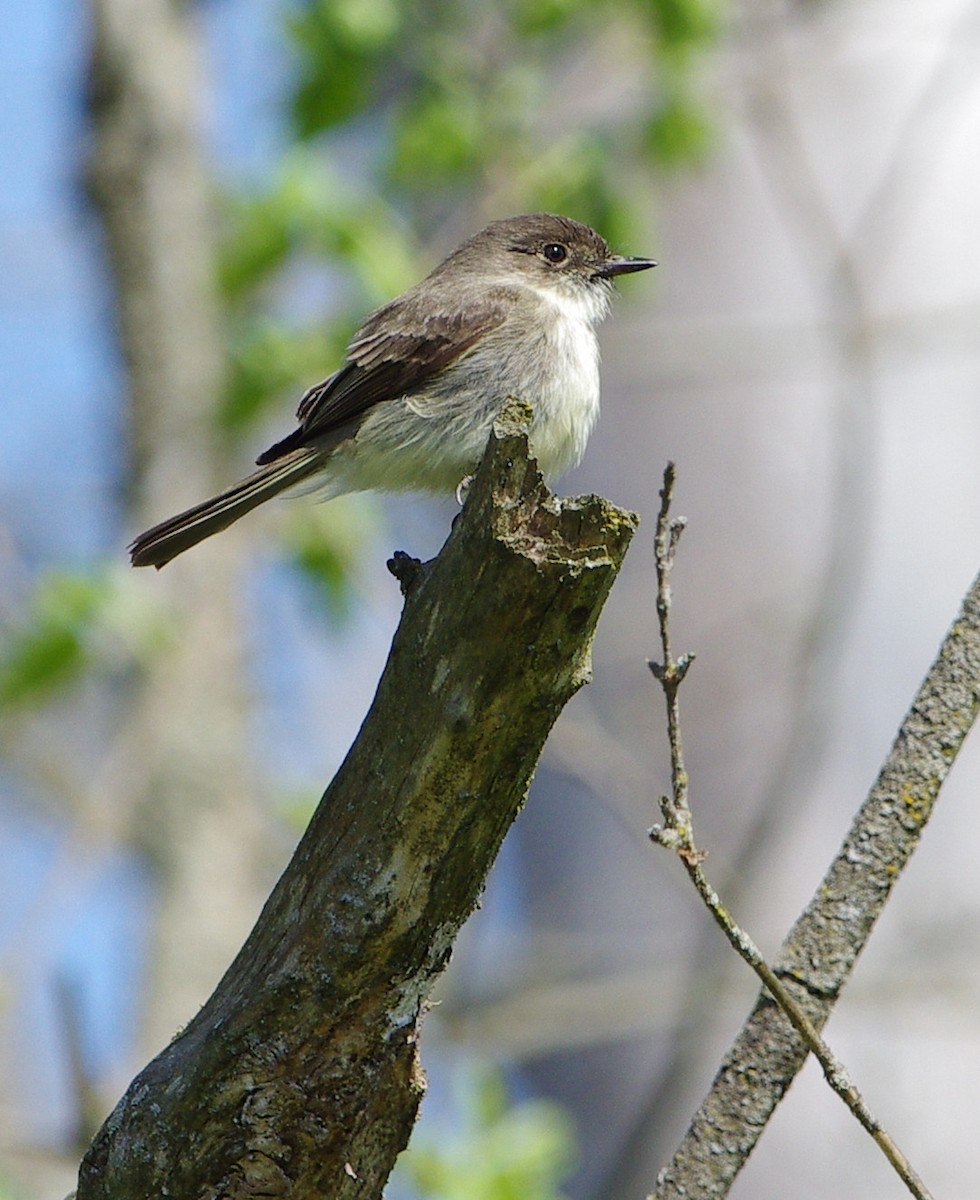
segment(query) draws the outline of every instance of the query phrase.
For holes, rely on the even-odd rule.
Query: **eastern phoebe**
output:
[[[259,470],[218,495],[144,532],[130,546],[132,565],[159,567],[278,493],[302,484],[325,499],[366,489],[452,492],[474,470],[484,451],[493,421],[511,395],[532,404],[531,448],[546,479],[579,462],[599,412],[599,352],[594,328],[608,312],[615,276],[654,267],[651,259],[616,256],[593,229],[566,217],[541,213],[498,220],[467,240],[419,284],[369,315],[350,343],[341,369],[304,393],[297,412],[299,427],[258,457]]]

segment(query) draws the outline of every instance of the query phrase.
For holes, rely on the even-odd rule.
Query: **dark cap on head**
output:
[[[541,263],[548,274],[569,273],[591,280],[608,280],[618,275],[644,270],[656,265],[654,261],[644,258],[631,258],[613,254],[604,238],[591,227],[567,217],[549,213],[532,213],[497,220],[463,243],[434,273],[442,273],[446,268],[457,269],[461,260],[470,259],[484,266],[497,260],[503,269],[513,265],[512,254],[521,254]]]

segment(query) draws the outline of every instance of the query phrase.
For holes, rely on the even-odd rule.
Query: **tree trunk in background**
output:
[[[214,253],[208,179],[201,146],[203,73],[192,7],[164,0],[93,0],[90,110],[94,134],[88,172],[91,191],[102,220],[116,293],[118,328],[129,380],[130,521],[132,533],[207,495],[228,479],[213,420],[222,382],[221,320],[214,284]],[[157,1050],[206,998],[254,919],[261,897],[255,882],[260,823],[249,783],[239,543],[231,534],[144,582],[156,602],[163,588],[179,618],[175,636],[127,699],[133,716],[126,795],[114,799],[130,811],[134,840],[149,853],[158,871],[160,889],[142,1048]]]

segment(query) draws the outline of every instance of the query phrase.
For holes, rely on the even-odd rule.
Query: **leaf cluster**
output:
[[[85,674],[118,672],[166,642],[167,628],[161,615],[146,608],[129,585],[128,577],[112,571],[53,570],[41,576],[17,621],[4,629],[0,657],[0,711],[21,709],[48,700],[80,680]]]

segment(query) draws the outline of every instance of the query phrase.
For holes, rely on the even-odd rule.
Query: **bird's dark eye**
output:
[[[559,243],[551,243],[545,245],[542,252],[547,261],[553,264],[564,262],[568,255],[567,247]]]

